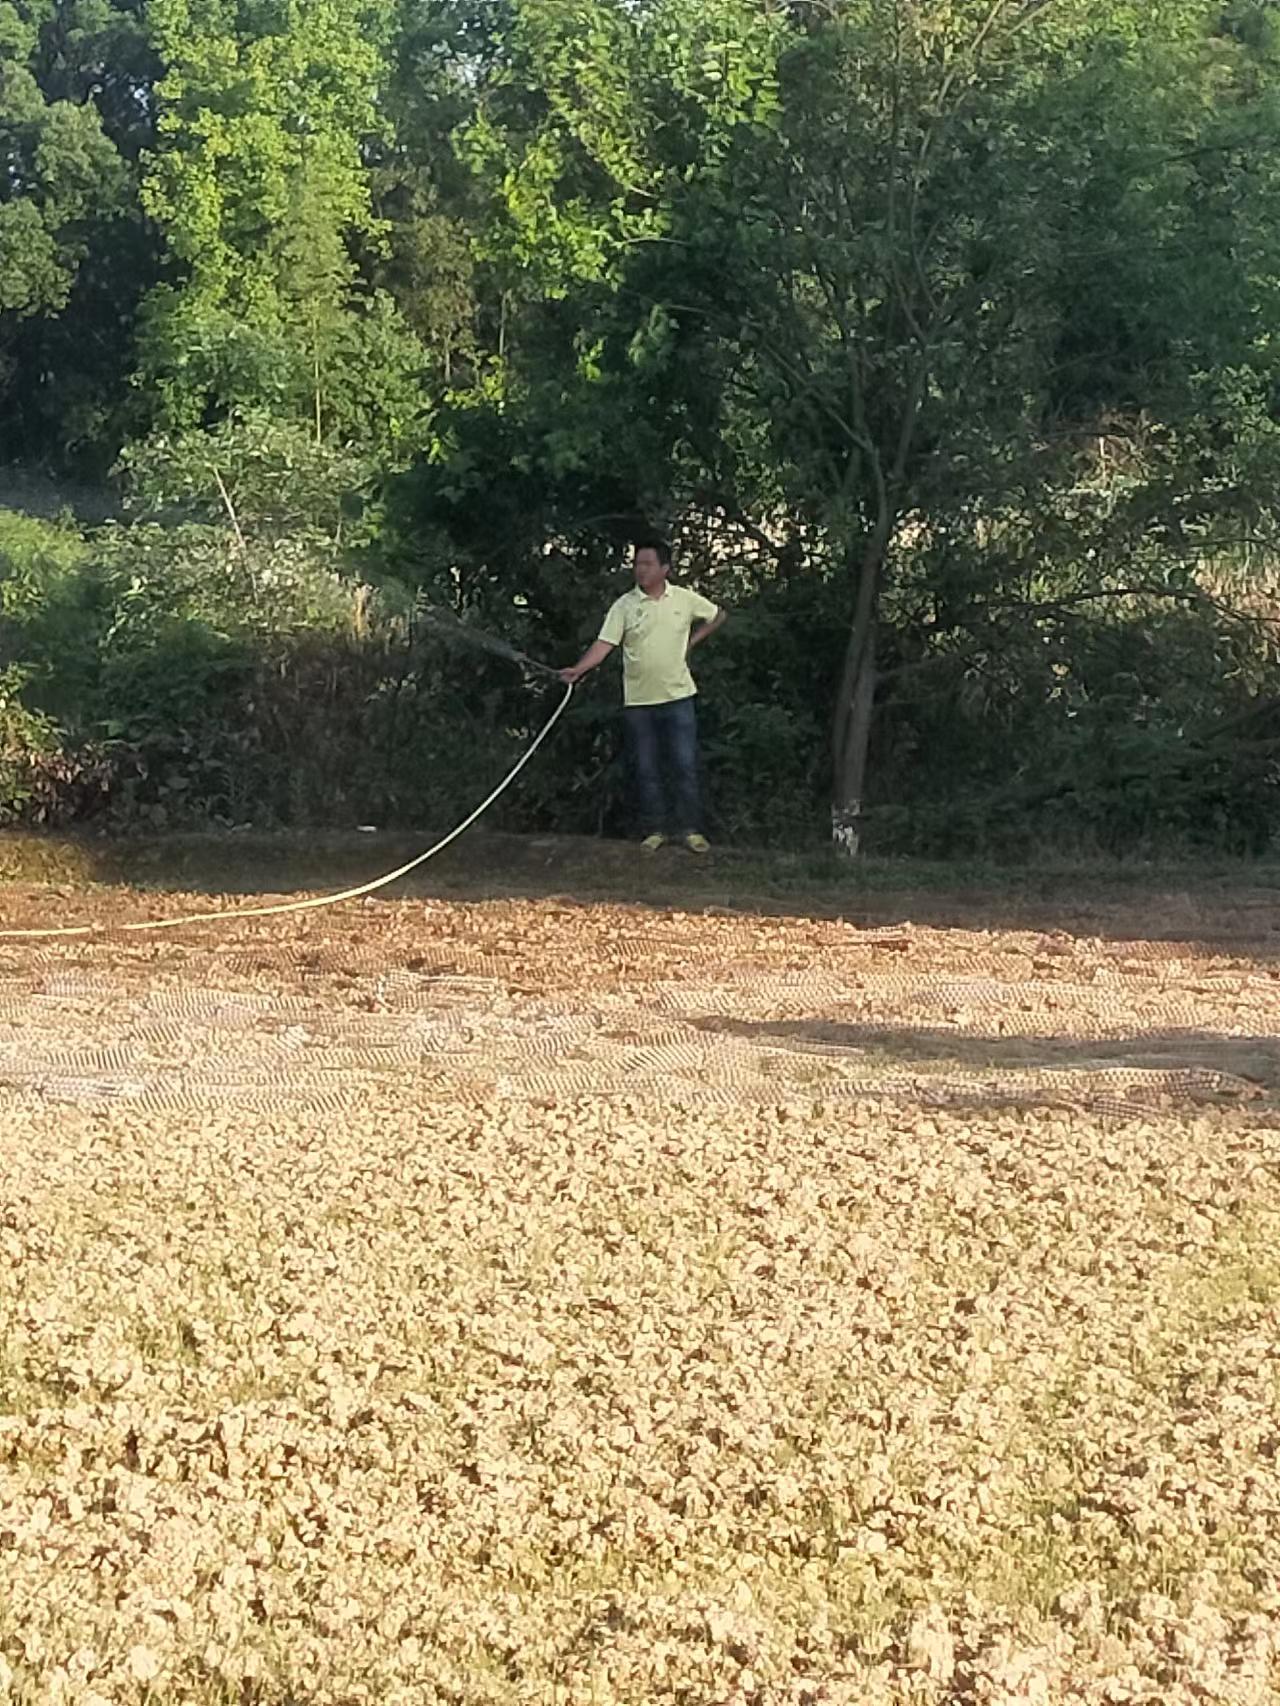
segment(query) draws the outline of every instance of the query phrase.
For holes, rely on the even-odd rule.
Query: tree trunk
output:
[[[875,634],[873,628],[868,634],[858,670],[845,728],[845,737],[836,753],[832,808],[832,837],[837,851],[849,858],[857,857],[861,849],[861,822],[868,751],[875,690]]]
[[[860,568],[857,599],[845,655],[833,727],[832,836],[836,851],[847,857],[857,857],[861,843],[861,819],[876,680],[876,628],[879,595],[885,552],[883,530],[878,528],[866,548]]]

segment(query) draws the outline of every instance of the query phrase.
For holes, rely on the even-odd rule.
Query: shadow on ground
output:
[[[1041,933],[1188,948],[1191,952],[1257,960],[1280,958],[1280,865],[1269,863],[1069,865],[1022,868],[878,859],[847,866],[830,856],[719,849],[703,860],[674,847],[649,857],[627,843],[581,838],[493,834],[475,831],[412,874],[379,892],[381,898],[441,897],[463,901],[546,899],[781,917],[843,918],[852,923]],[[0,889],[26,915],[40,905],[39,890],[121,884],[154,892],[256,896],[313,893],[363,883],[414,858],[434,837],[334,832],[268,835],[256,832],[158,837],[153,840],[42,837],[11,832],[0,836]]]
[[[911,1027],[894,1024],[834,1022],[826,1019],[745,1021],[718,1017],[687,1020],[698,1029],[762,1044],[803,1049],[807,1043],[848,1052],[848,1057],[909,1068],[913,1064],[942,1065],[966,1072],[1089,1071],[1117,1067],[1163,1071],[1198,1069],[1230,1075],[1267,1092],[1280,1091],[1280,1036],[1228,1035],[1205,1029],[1175,1028],[1097,1039],[982,1034],[943,1027]]]

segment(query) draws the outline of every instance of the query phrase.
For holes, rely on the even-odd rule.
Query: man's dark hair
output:
[[[633,540],[633,550],[637,553],[646,549],[651,549],[656,553],[661,564],[670,569],[672,562],[672,550],[668,541],[657,532],[646,532],[637,535]]]

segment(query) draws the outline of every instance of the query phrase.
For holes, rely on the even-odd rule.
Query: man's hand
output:
[[[574,685],[585,675],[605,660],[615,648],[608,642],[597,639],[575,664],[557,672],[561,680],[567,685]]]

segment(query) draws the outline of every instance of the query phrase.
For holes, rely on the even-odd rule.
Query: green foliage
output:
[[[157,287],[147,306],[140,379],[155,392],[160,427],[187,433],[239,409],[267,409],[285,418],[311,420],[316,440],[359,441],[391,451],[413,434],[423,403],[415,381],[424,363],[421,347],[389,294],[361,286],[354,250],[359,241],[377,251],[386,235],[374,214],[365,150],[381,133],[377,93],[384,75],[389,15],[366,0],[242,0],[157,0],[150,19],[167,68],[156,89],[159,137],[142,186],[144,206],[161,228],[182,281]]]
[[[10,57],[0,63],[0,148],[6,161],[6,184],[0,204],[0,313],[23,315],[65,307],[78,263],[85,253],[86,230],[100,205],[111,205],[119,198],[123,168],[94,108],[65,101],[48,101],[25,60],[33,55],[37,39],[35,29],[9,30]]]
[[[123,429],[132,321],[137,301],[151,280],[154,259],[137,200],[137,152],[149,132],[145,91],[151,71],[150,51],[130,0],[4,0],[0,5],[0,156],[6,163],[0,186],[0,456],[90,454],[100,467],[109,459],[112,436]]]
[[[900,7],[875,0],[812,10],[803,21],[746,3],[587,8],[526,0],[468,157],[492,193],[489,250],[542,306],[572,299],[574,315],[535,313],[504,366],[500,403],[558,425],[588,467],[599,463],[591,433],[601,408],[629,422],[613,460],[631,451],[630,419],[644,423],[637,451],[672,497],[715,498],[737,514],[780,505],[819,572],[845,576],[849,649],[834,703],[838,787],[857,808],[868,722],[857,723],[858,682],[874,675],[876,622],[907,555],[899,543],[919,516],[950,529],[981,508],[1042,515],[1046,539],[1077,506],[1081,438],[1105,421],[1143,439],[1130,490],[1106,514],[1130,544],[1169,524],[1170,490],[1204,508],[1209,483],[1183,452],[1198,416],[1197,375],[1230,363],[1269,374],[1270,352],[1253,331],[1277,264],[1271,151],[1243,146],[1272,123],[1255,51],[1221,30],[1218,8],[1193,0],[1143,7]],[[576,382],[565,390],[570,351],[557,349],[561,409],[547,410],[545,326],[571,326]],[[1187,263],[1211,232],[1202,267]]]
[[[706,753],[720,835],[770,841],[809,836],[832,804],[883,848],[1017,850],[1042,833],[1086,843],[1260,845],[1276,822],[1273,634],[1280,407],[1273,322],[1280,307],[1280,35],[1261,0],[924,0],[411,0],[0,0],[0,453],[118,475],[127,522],[85,539],[0,514],[0,591],[11,812],[97,811],[155,821],[407,821],[461,815],[479,772],[508,760],[541,707],[509,664],[446,651],[412,624],[416,592],[554,662],[589,640],[638,522],[661,523],[682,543],[681,570],[734,609],[733,626],[699,657]],[[550,764],[530,776],[509,821],[593,830],[624,822],[616,705],[609,690],[574,704]]]
[[[7,618],[24,604],[35,602],[81,563],[86,555],[86,544],[69,525],[55,525],[12,511],[0,509],[0,609]]]
[[[0,674],[0,815],[10,820],[18,816],[31,797],[30,768],[38,759],[57,750],[59,731],[53,721],[23,704],[22,694],[28,680],[21,666],[9,665]]]
[[[126,450],[120,466],[128,481],[131,505],[139,514],[160,517],[179,515],[220,524],[230,519],[245,533],[279,540],[306,538],[316,550],[327,548],[332,559],[359,509],[359,492],[374,479],[374,464],[356,450],[317,440],[305,424],[280,420],[263,410],[238,412],[208,431],[167,434],[158,432]]]

